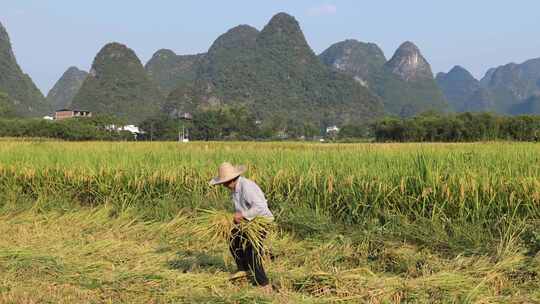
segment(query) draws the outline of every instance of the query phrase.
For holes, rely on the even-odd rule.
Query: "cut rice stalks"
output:
[[[250,244],[258,255],[263,261],[264,252],[263,250],[265,241],[274,228],[274,224],[273,219],[264,217],[257,217],[250,221],[244,220],[239,224],[235,224],[233,220],[233,216],[230,212],[202,209],[197,210],[202,213],[196,220],[197,224],[193,232],[200,238],[205,239],[212,243],[224,242],[229,245],[233,239],[240,237],[242,245],[245,250]]]

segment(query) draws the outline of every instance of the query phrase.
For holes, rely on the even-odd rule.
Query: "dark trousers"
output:
[[[263,254],[263,248],[255,248],[254,246],[238,229],[234,228],[232,232],[229,249],[235,260],[239,271],[251,272],[254,285],[263,286],[267,285],[269,281],[266,275],[261,258]],[[265,234],[263,236],[264,239]]]

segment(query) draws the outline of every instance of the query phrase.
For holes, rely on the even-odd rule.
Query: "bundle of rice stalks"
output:
[[[225,239],[228,243],[232,235],[232,231],[234,224],[232,215],[226,212],[211,210],[198,210],[203,214],[196,218],[196,224],[194,227],[193,231],[196,236],[200,238],[208,240],[210,243],[214,243],[223,242]]]
[[[228,244],[235,238],[240,237],[244,249],[250,244],[261,258],[264,253],[262,250],[266,237],[272,230],[274,226],[272,219],[261,217],[257,217],[250,221],[244,220],[238,224],[234,223],[232,214],[224,211],[198,209],[203,214],[197,217],[197,224],[193,231],[199,237],[205,239],[214,244],[224,242]]]

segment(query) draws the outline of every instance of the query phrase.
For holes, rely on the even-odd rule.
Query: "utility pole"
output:
[[[181,142],[189,142],[189,130],[185,125],[185,121],[188,121],[192,119],[190,113],[184,112],[186,113],[181,113],[179,112],[178,114],[179,126],[182,125],[182,131],[180,134],[180,128],[178,128],[178,141]]]

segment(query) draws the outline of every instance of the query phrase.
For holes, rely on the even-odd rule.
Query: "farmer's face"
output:
[[[234,191],[236,187],[236,184],[237,180],[235,179],[236,180],[232,180],[225,183],[223,183],[223,186],[227,188],[231,191]]]

